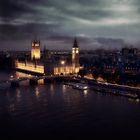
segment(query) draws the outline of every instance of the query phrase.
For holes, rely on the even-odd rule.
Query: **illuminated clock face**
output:
[[[39,44],[35,44],[36,47],[39,47]]]
[[[77,51],[76,49],[76,53],[79,53],[78,49]]]
[[[75,53],[74,49],[73,52],[74,53]]]

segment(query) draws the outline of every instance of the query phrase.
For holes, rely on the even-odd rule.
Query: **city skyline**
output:
[[[18,1],[8,0],[6,1],[2,0],[0,7],[0,41],[1,45],[0,49],[2,50],[6,49],[7,50],[30,50],[30,42],[36,37],[42,41],[42,45],[46,45],[48,49],[71,49],[71,42],[76,35],[80,41],[80,45],[82,49],[96,49],[100,48],[111,49],[109,48],[116,49],[121,48],[121,45],[125,44],[125,42],[130,42],[138,48],[139,42],[139,37],[140,33],[139,28],[140,24],[139,15],[140,12],[139,7],[139,0],[103,0],[105,1],[99,0],[71,0],[73,1],[63,0],[59,1],[55,0],[47,0],[49,1],[42,0],[36,1],[30,0]],[[110,40],[116,42],[111,45]],[[106,44],[107,40],[109,43]],[[113,45],[118,43],[118,45]]]

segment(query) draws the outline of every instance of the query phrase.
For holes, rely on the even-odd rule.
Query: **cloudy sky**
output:
[[[123,39],[127,42],[131,42],[135,43],[139,41],[140,33],[140,0],[0,0],[0,49],[20,49],[18,50],[30,49],[30,44],[31,40],[35,38],[39,38],[42,42],[42,47],[44,44],[50,49],[66,49],[71,48],[74,36],[78,37],[80,46],[83,48],[93,49],[103,47],[100,43],[97,38],[104,38]]]

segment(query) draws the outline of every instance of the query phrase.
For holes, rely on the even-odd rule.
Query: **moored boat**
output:
[[[72,86],[74,89],[86,90],[89,89],[89,86],[85,84],[79,83],[77,83]]]

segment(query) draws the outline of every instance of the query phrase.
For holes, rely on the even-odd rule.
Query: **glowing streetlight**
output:
[[[65,63],[64,59],[63,61],[62,59],[61,64],[64,65]]]

